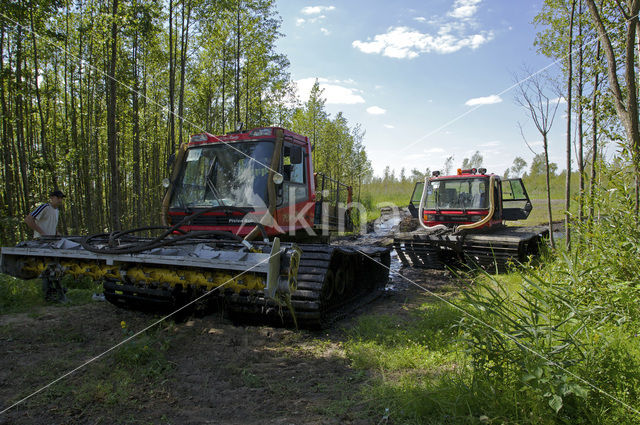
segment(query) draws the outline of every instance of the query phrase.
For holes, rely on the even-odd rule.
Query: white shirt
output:
[[[34,218],[38,225],[43,231],[45,235],[56,235],[56,230],[58,221],[59,213],[59,209],[53,208],[50,204],[46,203],[41,205],[29,214]],[[42,236],[40,233],[34,230],[34,239]]]

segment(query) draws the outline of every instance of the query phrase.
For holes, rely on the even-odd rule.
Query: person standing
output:
[[[59,213],[59,208],[62,204],[65,197],[64,193],[59,190],[55,190],[50,193],[49,202],[39,206],[25,217],[25,224],[34,231],[34,238],[38,238],[42,236],[58,235],[57,228]]]

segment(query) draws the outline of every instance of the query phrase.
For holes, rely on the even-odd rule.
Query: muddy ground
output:
[[[325,331],[302,331],[266,326],[250,326],[234,323],[219,312],[177,323],[170,320],[162,322],[128,344],[117,348],[0,415],[0,424],[91,424],[130,423],[216,424],[375,424],[383,420],[384,406],[377,413],[365,410],[368,400],[359,400],[360,388],[372,379],[371,373],[351,368],[342,347],[347,331],[363,315],[406,314],[429,299],[424,291],[402,279],[396,263],[390,284],[381,296]],[[0,411],[112,347],[124,339],[156,322],[159,317],[118,308],[106,302],[95,302],[75,307],[53,305],[29,313],[0,315]],[[450,283],[446,273],[403,270],[403,274],[431,291]],[[394,222],[382,230],[383,234],[398,223]]]

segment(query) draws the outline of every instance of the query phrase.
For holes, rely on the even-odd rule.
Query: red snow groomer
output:
[[[494,174],[488,174],[484,168],[458,169],[456,175],[442,176],[437,170],[423,182],[417,182],[408,208],[413,216],[418,219],[420,227],[416,232],[395,234],[394,246],[404,266],[440,269],[459,266],[481,267],[487,270],[503,271],[509,263],[523,262],[531,255],[538,255],[541,240],[549,234],[543,227],[507,227],[503,222],[527,219],[532,209],[532,205],[521,178],[504,179]]]

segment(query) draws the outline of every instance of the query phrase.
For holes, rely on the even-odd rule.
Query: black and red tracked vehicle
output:
[[[22,278],[41,276],[46,280],[54,280],[65,274],[88,276],[103,281],[105,296],[113,304],[167,310],[174,309],[213,289],[207,299],[224,303],[228,310],[242,314],[258,314],[296,320],[302,327],[324,326],[353,307],[370,298],[388,281],[389,248],[334,246],[326,243],[332,233],[351,230],[351,188],[313,170],[312,147],[308,138],[278,127],[266,127],[219,136],[204,133],[193,135],[188,144],[183,144],[171,160],[173,168],[162,206],[163,225],[156,228],[162,232],[158,237],[138,237],[133,230],[81,237],[47,238],[23,242],[14,247],[2,248],[1,267],[3,272]]]
[[[437,171],[423,182],[416,183],[409,206],[412,216],[418,219],[420,227],[417,231],[409,233],[397,233],[394,238],[394,246],[404,266],[439,269],[464,266],[481,267],[490,271],[503,271],[509,263],[524,262],[529,256],[538,254],[540,244],[548,234],[548,230],[542,227],[527,227],[505,226],[504,221],[526,220],[533,208],[521,178],[503,179],[498,175],[486,173],[486,169],[458,169],[456,175],[443,176]]]

